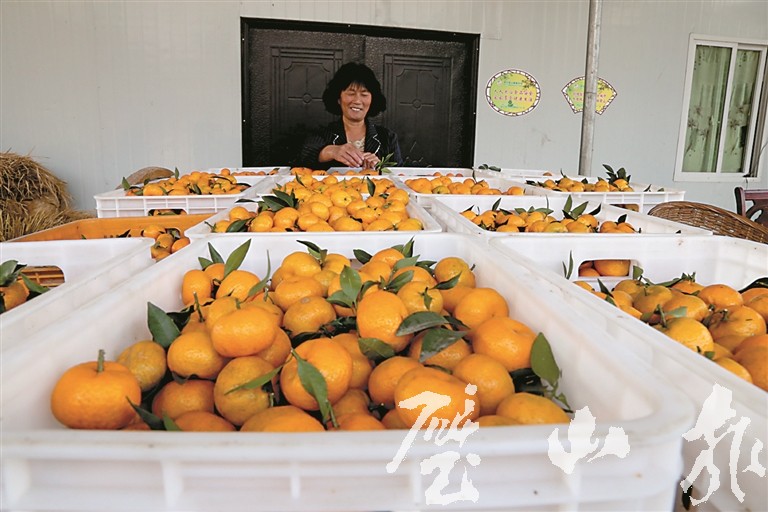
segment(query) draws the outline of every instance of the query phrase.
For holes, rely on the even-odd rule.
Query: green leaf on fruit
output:
[[[327,384],[324,377],[316,367],[307,361],[300,357],[296,351],[292,349],[291,353],[298,363],[298,376],[303,387],[318,403],[324,424],[330,420],[336,427],[338,426],[334,417],[331,405],[328,399]]]
[[[271,382],[280,371],[284,365],[282,365],[265,374],[239,385],[232,388],[224,393],[226,395],[239,390],[248,390],[261,388],[268,383]]]
[[[369,359],[377,363],[394,356],[395,354],[394,348],[378,338],[367,337],[363,338],[359,338],[358,343],[361,352]]]
[[[429,329],[424,335],[422,342],[421,352],[418,360],[422,363],[434,355],[455,343],[465,335],[467,331],[455,331],[440,327],[440,328]]]
[[[165,348],[168,348],[175,339],[180,335],[180,331],[172,317],[167,314],[160,308],[148,301],[148,325],[149,329],[152,334],[153,340]]]
[[[249,239],[241,245],[230,254],[225,263],[224,273],[224,277],[228,276],[232,271],[238,269],[245,258],[250,247],[251,240]]]
[[[443,325],[446,323],[446,319],[442,316],[433,312],[426,311],[413,313],[407,317],[402,321],[395,334],[401,336],[418,332],[427,329]]]

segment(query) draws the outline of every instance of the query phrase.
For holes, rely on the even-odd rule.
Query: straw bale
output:
[[[24,201],[31,201],[43,198],[48,202],[62,209],[68,208],[72,202],[72,198],[67,189],[66,183],[58,178],[46,168],[28,156],[23,156],[10,152],[0,153],[0,198],[7,200]]]

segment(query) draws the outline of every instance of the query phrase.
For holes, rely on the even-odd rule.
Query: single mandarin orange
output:
[[[714,341],[710,332],[702,323],[692,318],[684,317],[680,317],[667,320],[666,326],[658,325],[657,328],[671,338],[692,350],[702,354],[713,351],[714,347]]]
[[[708,304],[713,306],[717,310],[735,306],[739,306],[743,304],[743,298],[737,290],[725,284],[718,283],[706,286],[698,291],[698,297]]]
[[[509,372],[531,366],[531,350],[537,334],[523,323],[506,316],[498,316],[489,319],[477,326],[473,338],[473,348],[476,353],[488,355],[501,363]]]
[[[313,296],[322,298],[326,292],[320,282],[311,277],[289,277],[282,280],[277,286],[272,294],[273,300],[283,311],[287,311],[290,306],[304,298]]]
[[[284,405],[265,409],[255,414],[244,423],[239,431],[244,432],[321,432],[325,430],[322,424],[316,419],[301,409],[292,405]]]
[[[709,307],[699,296],[682,293],[673,296],[672,298],[665,302],[662,309],[666,315],[673,311],[677,310],[681,312],[684,311],[680,308],[685,308],[684,316],[686,316],[701,321],[709,314]]]
[[[364,355],[359,346],[359,338],[355,332],[337,334],[330,339],[338,343],[347,350],[352,359],[352,376],[350,382],[350,388],[360,390],[367,389],[369,378],[373,368],[373,365],[370,359]]]
[[[765,391],[768,391],[768,348],[764,345],[758,345],[740,350],[734,356],[735,360],[748,371],[752,379],[752,383]]]
[[[382,430],[386,430],[387,428],[384,424],[369,413],[350,413],[342,416],[337,419],[338,425],[338,430],[343,431],[361,431]]]
[[[356,320],[359,337],[376,338],[391,346],[396,353],[403,350],[412,338],[413,334],[397,335],[396,333],[402,322],[409,314],[404,302],[395,294],[389,291],[377,290],[367,294],[358,303]]]
[[[474,330],[480,325],[491,318],[501,316],[508,316],[509,311],[507,301],[499,292],[492,288],[483,287],[479,288],[474,288],[462,298],[456,306],[453,314],[460,321],[470,329],[468,337],[473,338]]]
[[[104,360],[104,352],[100,351],[97,361],[82,363],[68,369],[58,379],[51,394],[50,405],[54,417],[65,426],[76,429],[121,429],[133,421],[136,415],[131,403],[139,405],[141,401],[141,390],[139,382],[129,369],[118,363]]]
[[[219,374],[214,385],[214,403],[217,411],[227,420],[236,426],[240,426],[256,413],[269,407],[270,401],[268,393],[264,390],[263,386],[250,389],[242,386],[271,372],[274,368],[270,363],[258,356],[245,356],[235,358],[228,362]]]
[[[328,338],[316,338],[304,342],[296,348],[296,354],[306,362],[313,366],[324,378],[326,385],[328,401],[332,404],[341,398],[349,390],[352,374],[352,358],[349,353],[344,347]],[[288,402],[305,410],[319,410],[319,405],[317,401],[304,387],[300,379],[297,359],[293,357],[286,362],[280,375],[280,381],[281,389]]]
[[[762,334],[766,334],[766,323],[762,316],[756,311],[748,306],[731,306],[726,309],[718,310],[713,313],[709,320],[709,330],[715,340],[721,337],[731,335],[738,335],[747,337]]]
[[[260,282],[260,278],[254,273],[244,270],[233,270],[223,279],[216,292],[216,298],[220,298],[226,296],[231,296],[236,298],[241,301],[246,300],[251,289]]]
[[[564,411],[552,401],[545,397],[525,392],[510,394],[499,403],[495,414],[509,418],[523,425],[542,424],[569,423],[570,419]]]
[[[439,282],[445,282],[450,280],[459,275],[457,285],[475,287],[475,277],[468,263],[463,259],[456,257],[446,257],[437,262],[434,268],[434,277]]]
[[[336,313],[331,303],[321,296],[310,296],[302,298],[288,307],[283,318],[283,327],[293,335],[304,333],[313,333],[319,331],[322,326],[327,324],[336,319]]]
[[[181,294],[183,304],[187,305],[194,304],[196,299],[201,304],[212,297],[213,289],[213,283],[210,277],[201,269],[193,269],[186,272],[183,277]]]
[[[183,382],[171,381],[165,384],[155,396],[152,403],[152,413],[161,418],[165,415],[173,419],[186,412],[200,410],[214,413],[214,383],[208,380],[190,379]]]
[[[397,293],[405,305],[409,313],[429,311],[439,313],[443,310],[443,296],[438,289],[429,287],[427,283],[416,281],[411,281],[400,288]]]
[[[190,332],[181,334],[173,341],[168,349],[167,358],[168,368],[177,375],[183,378],[195,376],[201,379],[214,380],[219,372],[223,368],[227,361],[215,348],[208,332]]]
[[[479,401],[480,415],[493,415],[496,411],[499,403],[509,395],[515,392],[514,382],[504,365],[492,357],[484,354],[474,353],[462,359],[453,369],[453,375],[464,382],[477,386],[477,396]]]
[[[381,420],[382,424],[386,427],[387,430],[408,430],[409,428],[400,418],[397,410],[393,408],[385,413]]]
[[[117,358],[117,362],[125,366],[137,379],[140,385],[142,392],[148,391],[156,387],[165,375],[167,370],[166,352],[164,348],[153,340],[141,340],[127,347]]]
[[[289,275],[300,277],[311,277],[316,273],[323,269],[322,268],[318,260],[307,252],[296,251],[286,256],[282,261],[281,266],[287,273]]]
[[[230,432],[236,430],[234,425],[222,417],[210,412],[202,411],[190,411],[181,415],[174,420],[177,427],[182,431],[209,432]]]
[[[631,260],[621,259],[602,259],[593,261],[593,266],[598,273],[602,276],[621,277],[627,276],[630,270]]]
[[[741,293],[744,305],[748,302],[757,297],[763,295],[768,295],[768,288],[758,287],[754,288],[751,288]]]
[[[430,356],[422,353],[423,340],[426,333],[421,333],[414,338],[409,346],[408,352],[408,356],[430,366],[437,366],[449,370],[453,370],[459,362],[472,353],[472,348],[464,339],[460,338],[436,353]]]
[[[428,413],[418,428],[425,428],[429,426],[431,419],[436,418],[450,425],[458,416],[457,426],[461,426],[468,420],[475,420],[479,415],[479,407],[477,395],[471,393],[472,387],[459,379],[442,371],[433,368],[423,367],[410,370],[400,378],[395,388],[394,397],[395,405],[399,416],[406,425],[413,428],[426,406]]]
[[[210,331],[210,336],[215,350],[224,357],[238,357],[256,354],[269,347],[274,340],[277,328],[271,315],[263,309],[257,308],[250,308],[246,309],[238,309],[223,316],[214,323]]]
[[[344,415],[352,413],[361,413],[370,414],[369,405],[371,400],[364,390],[350,388],[332,407],[335,415],[337,419]]]
[[[752,379],[751,375],[747,369],[732,358],[725,357],[714,360],[715,364],[716,364],[732,373],[740,378],[752,383]]]
[[[490,414],[488,415],[484,415],[479,417],[476,422],[480,427],[499,426],[509,426],[520,425],[520,422],[512,418],[507,417],[494,414]]]
[[[423,365],[413,358],[402,356],[395,356],[386,359],[374,367],[369,378],[368,385],[368,391],[373,403],[377,405],[382,405],[389,408],[394,407],[394,390],[401,377],[406,373],[414,368],[423,367]]]
[[[448,289],[440,289],[439,291],[443,298],[443,306],[446,311],[453,314],[457,305],[465,295],[475,288],[473,287],[458,285]]]
[[[271,344],[265,349],[256,354],[271,364],[276,368],[285,362],[290,354],[292,347],[291,341],[286,332],[282,329],[278,328],[275,333],[275,336]]]

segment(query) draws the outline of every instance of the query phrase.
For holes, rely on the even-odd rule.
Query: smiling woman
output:
[[[382,93],[380,85],[372,70],[363,64],[348,63],[341,66],[329,83],[323,95],[326,111],[342,117],[324,128],[308,136],[305,140],[301,152],[299,165],[316,169],[326,169],[333,166],[360,167],[372,168],[387,156],[398,165],[402,165],[402,158],[397,135],[383,126],[376,125],[369,119],[386,110],[386,99]]]

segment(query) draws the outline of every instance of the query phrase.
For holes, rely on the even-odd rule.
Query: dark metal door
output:
[[[474,153],[475,104],[478,36],[474,35],[332,24],[242,19],[243,166],[293,165],[306,131],[326,124],[334,118],[323,109],[322,94],[328,81],[342,64],[350,61],[363,62],[373,69],[380,81],[388,104],[388,110],[373,120],[398,133],[406,166],[468,167],[472,164]]]

